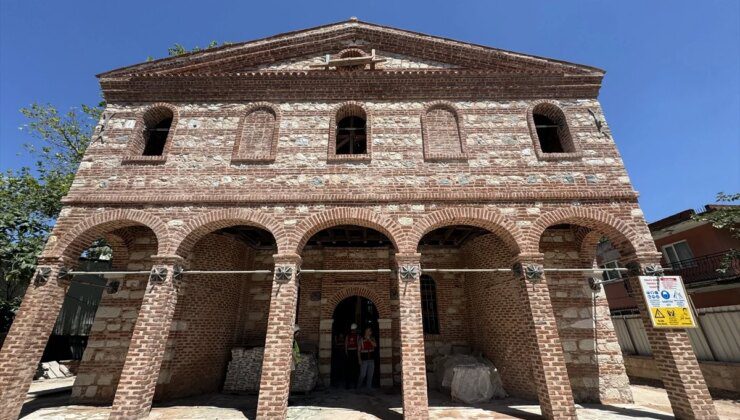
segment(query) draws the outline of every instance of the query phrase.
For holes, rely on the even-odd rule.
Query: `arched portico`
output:
[[[263,212],[246,209],[232,208],[209,212],[186,223],[182,229],[173,234],[173,239],[168,250],[168,255],[179,255],[186,259],[192,250],[194,245],[207,234],[227,227],[243,225],[264,229],[272,235],[277,245],[277,252],[282,253],[287,251],[289,247],[289,238],[283,226],[277,220]]]
[[[403,243],[404,233],[400,225],[388,217],[364,208],[358,208],[342,207],[325,211],[311,216],[300,223],[291,236],[291,242],[295,247],[293,251],[298,254],[302,253],[303,248],[313,235],[320,231],[331,227],[343,225],[353,225],[360,226],[376,230],[382,233],[390,240],[397,252],[401,249],[399,244]]]

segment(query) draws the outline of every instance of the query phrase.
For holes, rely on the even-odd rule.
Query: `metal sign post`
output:
[[[680,276],[640,276],[639,279],[644,298],[649,311],[653,327],[660,328],[695,328],[697,326],[683,282]]]

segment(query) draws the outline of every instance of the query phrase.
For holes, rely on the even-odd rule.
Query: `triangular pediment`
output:
[[[576,75],[603,74],[602,70],[592,67],[502,50],[353,20],[287,33],[263,39],[219,47],[135,65],[103,73],[100,78],[118,78],[139,75],[192,75],[261,72],[320,71],[337,69],[325,64],[342,63],[349,56],[351,60],[359,60],[360,65],[352,66],[353,69],[364,68],[380,71],[405,70],[423,70],[438,71],[466,69],[504,73],[569,74]]]

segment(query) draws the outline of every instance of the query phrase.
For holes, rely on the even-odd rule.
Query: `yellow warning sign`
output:
[[[680,276],[640,276],[640,282],[645,300],[649,310],[652,323],[654,327],[663,328],[695,328],[696,324],[682,280]]]
[[[652,308],[652,317],[656,327],[688,327],[686,328],[694,327],[693,321],[690,312],[687,308],[673,307],[669,308]]]

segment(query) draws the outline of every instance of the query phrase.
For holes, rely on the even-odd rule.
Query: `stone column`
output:
[[[39,260],[35,275],[27,289],[20,308],[4,342],[0,356],[0,415],[0,419],[16,419],[19,415],[28,390],[61,308],[69,282],[59,276],[63,266],[61,259]]]
[[[319,373],[325,385],[326,384],[330,384],[331,380],[331,363],[333,343],[332,337],[333,319],[321,319],[319,325]]]
[[[139,314],[134,328],[109,419],[131,419],[147,417],[151,408],[154,394],[178,297],[180,277],[178,273],[181,269],[182,258],[175,256],[152,257],[155,262],[149,277]]]
[[[300,268],[301,256],[294,254],[276,254],[274,258],[275,263],[269,313],[257,411],[257,419],[287,418],[287,406],[290,389],[293,333],[293,327],[295,323],[298,294],[298,273]]]
[[[659,263],[661,254],[639,256],[631,265],[634,269],[628,280],[628,289],[633,297],[641,316],[651,348],[654,360],[661,373],[663,383],[668,395],[675,417],[682,419],[718,419],[717,412],[706,385],[686,329],[662,329],[653,327],[647,306],[642,295],[642,291],[637,274],[646,272],[650,275],[662,274]]]
[[[533,373],[543,417],[550,419],[576,418],[576,411],[562,347],[553,310],[548,287],[543,270],[544,254],[520,254],[514,266],[517,272],[517,284],[524,302],[525,310],[522,323],[530,338]]]
[[[380,384],[381,388],[393,388],[393,364],[392,360],[393,354],[392,323],[392,319],[380,318],[378,320],[379,334],[380,367]]]
[[[611,316],[604,288],[600,285],[590,287],[593,298],[593,314],[595,333],[595,354],[598,372],[598,392],[599,402],[603,404],[633,404],[633,397],[626,371],[623,357]],[[584,284],[588,284],[593,275],[583,280]]]
[[[397,267],[397,276],[399,295],[399,321],[401,348],[401,359],[403,402],[403,414],[405,419],[428,419],[428,407],[424,340],[421,303],[420,278],[421,271],[420,262],[421,254],[398,254],[395,256]]]

